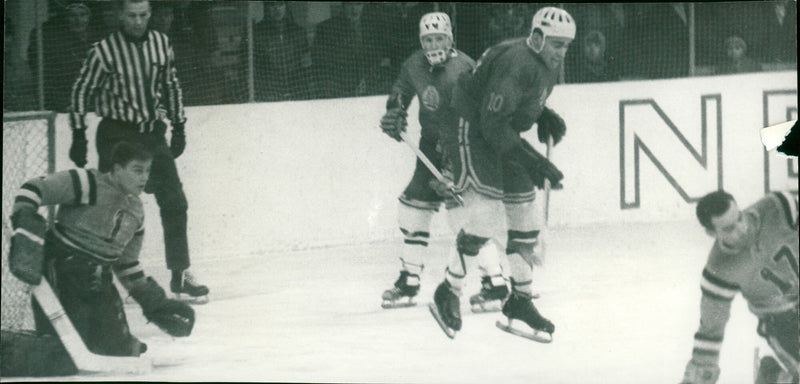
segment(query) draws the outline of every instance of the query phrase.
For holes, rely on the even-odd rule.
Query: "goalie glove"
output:
[[[564,120],[556,113],[552,110],[546,107],[545,106],[537,121],[538,129],[537,128],[538,138],[541,143],[548,143],[548,137],[553,136],[553,146],[559,143],[566,132],[566,126]]]
[[[395,107],[387,110],[380,122],[380,126],[384,133],[399,142],[402,141],[401,132],[406,132],[407,123],[406,119],[407,115],[406,111],[399,107]]]
[[[144,283],[139,284],[132,288],[130,292],[131,296],[139,303],[147,320],[154,323],[165,332],[175,337],[184,337],[190,335],[195,321],[195,314],[193,309],[189,305],[179,301],[167,298],[164,290],[151,277],[147,277]]]
[[[549,180],[551,184],[552,189],[562,189],[561,181],[563,178],[563,173],[551,162],[544,156],[539,153],[525,140],[521,139],[521,148],[516,149],[509,153],[507,160],[518,163],[526,169],[535,186],[544,190],[545,180]]]
[[[720,369],[717,363],[707,363],[695,362],[694,360],[690,360],[686,367],[683,380],[682,380],[681,384],[715,384],[719,377]]]
[[[9,268],[13,275],[23,282],[32,285],[37,285],[41,282],[44,254],[44,237],[47,226],[46,220],[31,208],[23,208],[15,212],[11,217],[12,226],[14,230],[9,251]]]

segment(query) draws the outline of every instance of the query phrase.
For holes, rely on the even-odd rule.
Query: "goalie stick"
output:
[[[415,146],[408,140],[406,132],[400,131],[400,136],[405,143],[410,147],[415,154],[430,171],[438,181],[448,186],[449,191],[455,200],[462,206],[464,205],[463,198],[457,193],[455,191],[451,181],[447,180],[421,150]]]
[[[152,370],[153,365],[150,359],[145,357],[129,357],[107,356],[94,354],[88,350],[77,331],[67,316],[59,300],[54,293],[47,280],[42,279],[41,283],[33,287],[33,294],[56,331],[63,344],[79,371],[98,373],[134,373],[138,374],[147,373]]]

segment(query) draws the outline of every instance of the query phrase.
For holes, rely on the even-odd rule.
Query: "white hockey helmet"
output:
[[[442,12],[432,12],[422,16],[419,26],[420,32],[419,36],[422,47],[425,51],[425,55],[431,65],[438,65],[443,63],[447,60],[447,56],[453,44],[453,37],[451,21],[448,15]],[[433,34],[443,34],[448,38],[444,45],[432,45],[423,43],[423,37]]]
[[[576,34],[576,25],[574,20],[568,12],[563,9],[554,7],[545,7],[536,12],[532,20],[531,35],[535,30],[539,29],[545,38],[549,36],[556,37],[564,37],[574,39]]]

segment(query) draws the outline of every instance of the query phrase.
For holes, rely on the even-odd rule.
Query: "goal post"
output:
[[[56,113],[47,111],[32,111],[34,112],[3,113],[3,145],[2,198],[2,312],[0,316],[3,331],[23,331],[35,329],[30,302],[31,294],[27,285],[15,278],[10,272],[8,264],[8,254],[13,233],[10,218],[17,190],[24,182],[32,178],[54,172],[55,168],[55,123]],[[54,216],[54,209],[41,210],[51,221]]]

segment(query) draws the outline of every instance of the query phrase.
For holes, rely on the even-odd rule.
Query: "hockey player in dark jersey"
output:
[[[146,276],[138,260],[144,234],[144,212],[140,198],[149,177],[152,154],[141,145],[122,141],[114,147],[111,157],[111,172],[99,174],[96,170],[74,169],[29,180],[22,185],[15,198],[11,219],[14,232],[9,259],[11,272],[28,284],[38,285],[43,275],[55,291],[67,315],[90,351],[97,354],[120,356],[139,356],[147,347],[130,333],[121,299],[112,279],[112,272],[141,307],[146,318],[173,336],[189,336],[194,323],[194,310],[187,304],[167,298],[163,289],[150,277]],[[33,305],[36,328],[40,333],[55,335],[55,331],[34,298]],[[55,224],[46,231],[45,220],[36,212],[40,206],[58,205]]]
[[[424,15],[420,20],[420,41],[423,48],[415,52],[405,61],[386,105],[387,110],[381,121],[381,128],[388,135],[398,141],[402,140],[400,134],[406,127],[406,110],[415,95],[420,100],[419,119],[421,127],[420,150],[441,170],[441,155],[438,145],[441,130],[450,115],[448,111],[452,89],[458,77],[473,70],[475,63],[469,56],[454,48],[452,30],[449,17],[443,12],[432,12]],[[413,305],[413,299],[419,291],[421,274],[430,234],[430,224],[434,213],[438,211],[445,199],[437,194],[429,184],[435,178],[421,161],[417,160],[415,171],[410,182],[399,198],[398,211],[399,226],[405,240],[402,250],[400,275],[392,288],[382,294],[384,308]],[[491,290],[486,289],[474,296],[499,303],[508,293],[497,256],[487,252],[480,261],[486,283],[493,279],[499,287]],[[458,227],[453,218],[449,215],[451,226]],[[454,201],[446,202],[448,209],[453,207]]]
[[[716,191],[705,196],[697,203],[696,214],[707,233],[716,239],[702,273],[701,282],[702,293],[700,326],[694,337],[694,346],[691,359],[685,369],[683,384],[716,384],[720,371],[718,363],[726,324],[730,315],[731,302],[738,293],[742,294],[751,312],[759,319],[758,334],[765,338],[777,358],[766,356],[761,360],[756,383],[798,383],[798,357],[800,346],[798,329],[798,198],[786,192],[772,192],[745,210],[740,210],[734,198],[725,191]]]
[[[561,8],[544,7],[533,16],[530,37],[506,41],[490,48],[480,58],[474,71],[460,77],[454,90],[452,105],[454,119],[442,140],[447,158],[452,165],[455,187],[465,200],[468,220],[458,235],[455,256],[450,260],[444,281],[436,290],[431,311],[448,336],[452,337],[462,327],[458,300],[465,275],[464,258],[479,254],[494,235],[494,229],[502,226],[505,218],[508,230],[506,253],[510,263],[512,292],[503,306],[503,314],[508,317],[509,325],[498,323],[499,327],[509,332],[540,341],[549,341],[556,327],[539,313],[532,302],[532,267],[541,263],[541,257],[535,253],[540,227],[534,211],[535,187],[544,188],[546,178],[554,188],[560,187],[561,172],[520,137],[520,133],[528,130],[536,123],[539,141],[558,143],[566,131],[565,124],[557,114],[545,106],[545,102],[552,91],[568,48],[575,36],[576,26],[570,15]],[[519,326],[511,320],[519,320],[526,325]],[[548,333],[550,337],[539,336],[540,332]]]

